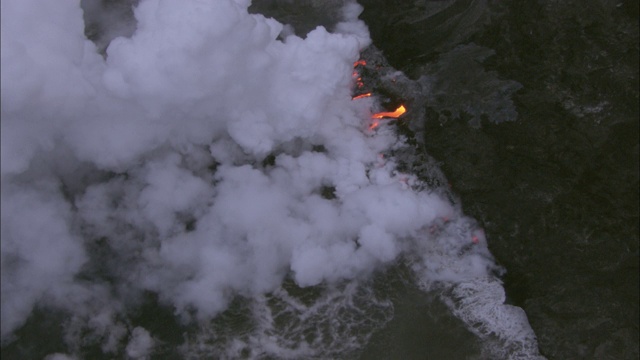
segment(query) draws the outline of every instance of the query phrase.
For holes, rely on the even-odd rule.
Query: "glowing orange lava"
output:
[[[371,93],[366,93],[352,97],[352,100],[356,100],[359,99],[369,97],[373,94]]]
[[[397,119],[400,116],[406,112],[406,108],[402,105],[401,105],[393,112],[382,112],[371,115],[373,119],[381,119],[386,117],[391,118]]]
[[[406,112],[404,105],[400,105],[395,111],[391,112],[384,112],[376,113],[372,115],[372,119],[383,119],[387,118],[396,119]],[[366,60],[360,60],[354,62],[354,70],[352,73],[353,78],[355,79],[356,87],[359,89],[365,86],[362,78],[356,68],[359,66],[366,66],[367,64]],[[372,92],[368,92],[352,97],[352,100],[362,99],[363,98],[372,96]],[[380,121],[375,120],[371,123],[369,127],[370,130],[374,130],[380,125]]]

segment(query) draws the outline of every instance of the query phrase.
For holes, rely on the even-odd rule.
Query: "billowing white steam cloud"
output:
[[[182,314],[208,320],[224,309],[235,295],[256,296],[275,290],[288,275],[302,287],[362,276],[402,255],[420,253],[417,265],[425,280],[457,282],[487,276],[493,264],[483,239],[473,246],[464,217],[443,198],[411,189],[412,177],[396,173],[392,159],[385,162],[378,156],[398,140],[384,128],[374,135],[367,130],[373,99],[351,101],[352,67],[360,51],[370,43],[365,25],[357,20],[359,5],[347,4],[344,21],[331,33],[319,27],[303,39],[292,35],[277,41],[283,27],[273,19],[247,13],[248,0],[144,0],[134,9],[138,27],[132,37],[113,39],[103,58],[84,34],[83,14],[77,1],[2,0],[2,339],[7,342],[37,304],[58,307],[84,318],[95,331],[109,333],[115,343],[120,335],[111,318],[139,291],[152,291]],[[141,328],[126,352],[144,353],[152,346],[149,334]]]

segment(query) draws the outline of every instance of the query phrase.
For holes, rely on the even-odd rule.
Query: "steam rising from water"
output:
[[[412,259],[423,285],[454,284],[490,276],[495,267],[482,235],[448,200],[428,191],[419,191],[416,177],[397,172],[392,158],[383,160],[378,155],[401,143],[390,129],[367,130],[374,99],[351,100],[352,64],[370,41],[365,25],[357,20],[359,5],[346,3],[342,20],[331,33],[320,26],[303,38],[292,35],[277,41],[283,27],[278,21],[247,13],[248,0],[197,1],[142,0],[133,12],[138,25],[132,36],[112,39],[104,56],[84,35],[83,12],[76,1],[2,0],[2,340],[7,343],[37,305],[64,309],[74,316],[68,328],[69,343],[79,331],[73,324],[82,324],[103,339],[103,351],[113,351],[131,329],[127,355],[143,358],[153,346],[152,334],[141,328],[129,329],[117,317],[146,291],[154,292],[186,320],[210,321],[238,295],[254,299],[277,295],[288,276],[300,287],[355,281],[404,257]]]

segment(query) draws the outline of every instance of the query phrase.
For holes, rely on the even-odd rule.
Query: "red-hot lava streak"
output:
[[[366,64],[367,64],[365,60],[359,60],[355,62],[354,63],[354,70],[352,74],[353,78],[356,78],[356,85],[358,89],[360,89],[364,87],[364,82],[363,84],[362,78],[359,73],[356,69],[357,66],[366,66]],[[355,99],[357,98],[355,97],[351,99]],[[360,98],[361,97],[356,97],[358,98]]]
[[[359,60],[355,62],[354,63],[354,68],[358,66],[359,65],[366,66],[366,61],[361,59],[362,60]]]
[[[396,119],[400,116],[406,112],[406,107],[405,109],[404,105],[400,105],[394,112],[383,112],[377,113],[372,115],[372,118],[377,119],[388,118],[392,118]]]
[[[405,106],[401,105],[393,112],[383,112],[377,113],[372,115],[372,119],[380,119],[387,118],[396,119],[406,112]],[[380,125],[380,122],[376,120],[369,127],[370,131],[376,128]]]
[[[372,115],[372,119],[380,119],[387,118],[396,119],[406,112],[404,105],[400,105],[395,111],[391,112],[384,112],[376,113]],[[353,76],[356,80],[356,85],[358,89],[364,87],[364,84],[357,69],[355,69],[359,66],[366,66],[367,64],[366,60],[360,60],[354,62],[354,67]],[[363,98],[372,96],[372,92],[367,92],[352,97],[352,100],[362,99]],[[379,121],[375,121],[370,125],[370,129],[374,129],[379,126]]]
[[[368,97],[372,96],[372,93],[366,93],[362,94],[352,97],[352,100],[355,100]]]

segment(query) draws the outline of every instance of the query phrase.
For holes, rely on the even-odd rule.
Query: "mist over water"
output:
[[[441,294],[444,303],[485,345],[482,355],[504,358],[539,358],[536,340],[522,309],[508,305],[482,230],[443,192],[400,170],[391,151],[407,146],[390,125],[371,130],[371,114],[382,108],[375,97],[352,101],[353,64],[371,42],[366,25],[357,18],[362,8],[354,2],[337,3],[331,28],[318,27],[300,37],[274,19],[248,12],[249,1],[203,1],[147,0],[108,9],[102,3],[64,1],[2,0],[2,346],[21,341],[15,335],[36,311],[65,313],[61,333],[65,348],[47,359],[82,357],[93,352],[143,359],[164,346],[158,335],[133,321],[132,314],[144,307],[151,293],[159,307],[172,309],[176,328],[193,326],[177,352],[187,359],[215,355],[221,358],[328,358],[357,356],[375,332],[394,318],[390,296],[376,292],[375,279],[403,265],[410,269],[409,282],[416,287]],[[88,32],[85,20],[100,29]]]

